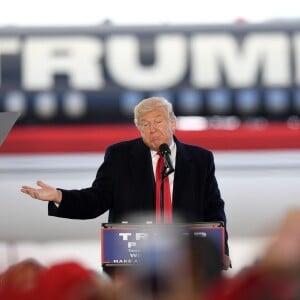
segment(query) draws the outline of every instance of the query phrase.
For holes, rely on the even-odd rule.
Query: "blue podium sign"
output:
[[[224,252],[224,227],[218,223],[200,223],[202,224],[180,225],[134,225],[112,224],[103,224],[101,230],[101,260],[103,266],[123,266],[132,265],[140,263],[147,248],[152,247],[160,243],[166,243],[166,239],[170,239],[170,236],[177,236],[179,239],[188,235],[193,235],[202,238],[208,238],[216,244],[222,255]]]

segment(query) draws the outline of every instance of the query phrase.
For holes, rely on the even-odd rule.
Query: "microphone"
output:
[[[164,157],[165,165],[167,170],[166,170],[164,175],[167,176],[171,173],[174,172],[174,168],[170,157],[171,153],[169,146],[165,143],[164,143],[159,146],[159,150],[163,156]]]

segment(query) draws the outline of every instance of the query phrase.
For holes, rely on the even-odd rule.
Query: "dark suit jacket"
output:
[[[109,222],[118,223],[127,220],[128,216],[134,213],[152,214],[154,220],[155,202],[155,182],[150,151],[140,138],[129,141],[125,141],[107,147],[103,163],[98,170],[96,177],[91,187],[79,190],[62,190],[63,199],[59,207],[49,202],[49,215],[60,217],[76,219],[88,219],[97,217],[109,209]],[[179,141],[174,137],[177,149],[173,191],[173,208],[174,214],[182,217],[184,221],[191,223],[200,222],[223,221],[226,229],[226,217],[224,211],[224,202],[221,197],[215,175],[215,166],[212,152],[200,147],[185,144]],[[226,253],[228,253],[227,236],[226,231]]]

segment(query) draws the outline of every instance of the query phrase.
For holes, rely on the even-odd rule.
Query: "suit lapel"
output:
[[[143,143],[142,139],[138,139],[136,144],[132,147],[131,156],[131,160],[130,165],[134,180],[135,193],[136,197],[139,197],[138,201],[141,205],[141,209],[146,211],[154,209],[155,197],[155,181],[154,177],[152,164],[151,155],[149,148]]]
[[[193,166],[191,158],[187,152],[184,145],[177,140],[175,140],[177,149],[176,158],[175,175],[174,179],[173,196],[173,205],[174,211],[179,211],[183,210],[187,206],[187,202],[192,201],[195,197],[193,191],[195,190],[194,186],[193,173]]]

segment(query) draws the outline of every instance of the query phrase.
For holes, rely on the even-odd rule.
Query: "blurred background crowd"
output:
[[[214,243],[208,239],[192,236],[182,237],[174,243],[169,235],[165,237],[170,243],[163,247],[155,258],[147,257],[135,266],[119,267],[109,274],[96,272],[77,262],[69,261],[45,266],[33,258],[18,262],[5,270],[0,275],[0,300],[46,299],[79,300],[139,300],[143,299],[182,300],[254,300],[300,300],[300,209],[294,209],[285,214],[271,240],[258,258],[256,262],[245,267],[233,277],[226,276],[226,271],[222,271],[219,264],[220,254]],[[156,243],[147,246],[154,248]],[[150,255],[154,251],[145,251]]]

